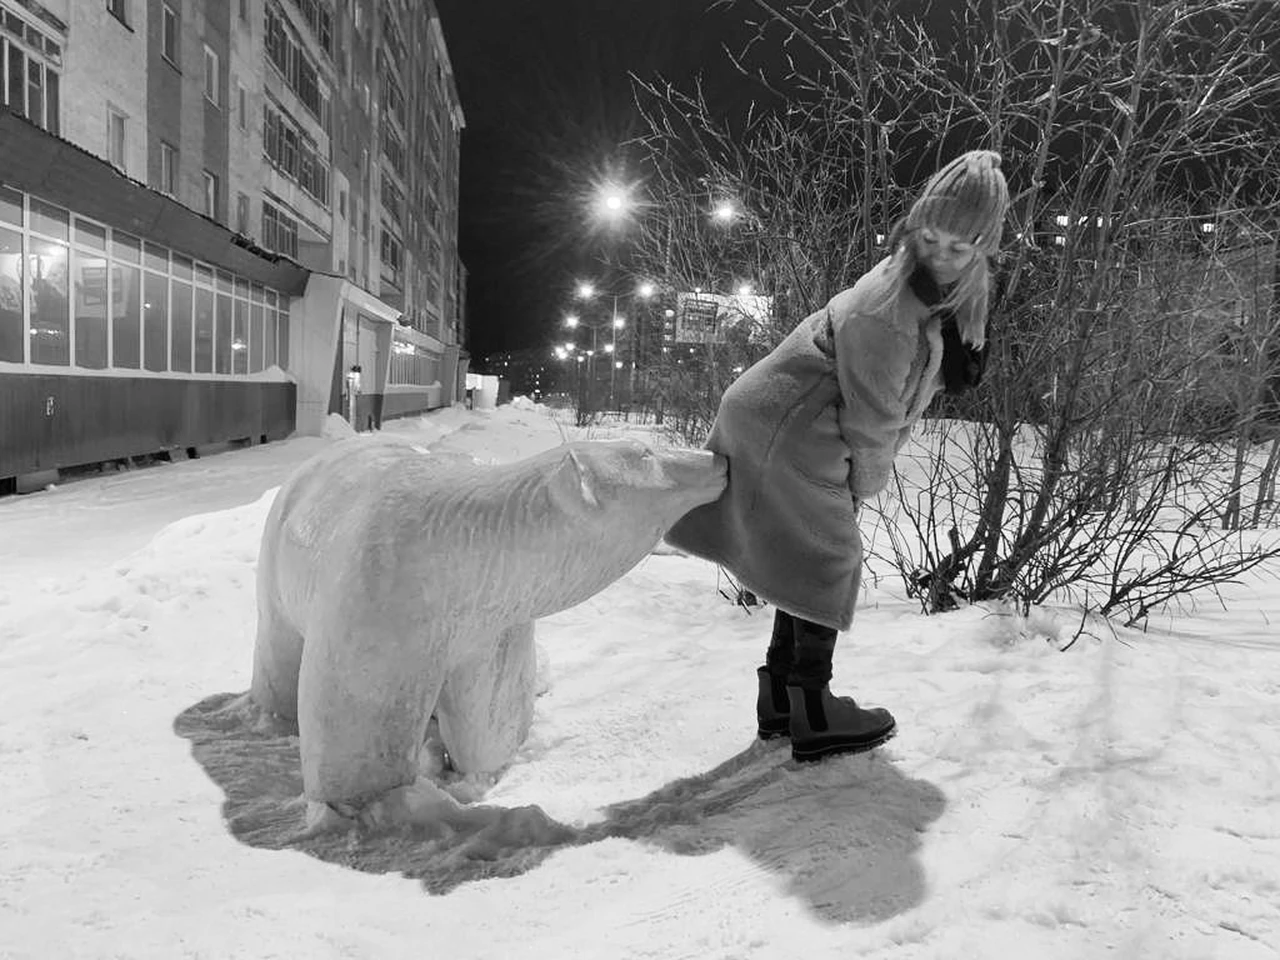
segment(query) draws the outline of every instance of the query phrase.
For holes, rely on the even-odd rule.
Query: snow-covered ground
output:
[[[1162,633],[1096,631],[1061,654],[1055,644],[1076,630],[1071,614],[1044,610],[1027,620],[980,607],[927,619],[882,576],[837,650],[837,687],[895,711],[901,733],[881,752],[798,767],[784,745],[754,742],[754,670],[765,650],[773,611],[745,612],[722,599],[714,566],[660,551],[599,596],[538,625],[550,668],[529,741],[481,802],[513,813],[479,833],[352,835],[289,842],[300,820],[296,740],[241,728],[225,704],[248,687],[253,641],[253,573],[259,534],[275,489],[291,469],[328,441],[313,437],[89,480],[0,504],[0,958],[24,958],[664,958],[1278,958],[1280,940],[1280,569],[1231,590],[1225,606],[1178,618]],[[487,413],[454,409],[390,426],[431,446],[504,461],[542,450],[575,431],[520,403]],[[532,804],[561,825],[556,843],[532,847],[508,827]]]

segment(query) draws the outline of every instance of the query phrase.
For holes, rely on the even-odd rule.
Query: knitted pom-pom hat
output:
[[[949,231],[974,243],[987,254],[994,254],[1000,243],[1004,216],[1009,200],[1007,185],[1000,168],[1001,156],[993,151],[975,150],[962,154],[933,175],[908,213],[905,226],[909,230],[928,226]]]

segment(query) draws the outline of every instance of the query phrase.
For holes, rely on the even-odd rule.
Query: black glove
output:
[[[957,321],[952,311],[944,311],[941,315],[941,333],[943,348],[941,368],[945,389],[948,394],[961,394],[977,386],[981,381],[987,358],[988,346],[985,342],[982,348],[975,348],[962,341]]]

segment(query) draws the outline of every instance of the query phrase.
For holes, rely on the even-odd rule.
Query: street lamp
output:
[[[738,213],[736,206],[731,200],[726,199],[717,202],[712,211],[713,218],[722,223],[730,223],[737,217]]]

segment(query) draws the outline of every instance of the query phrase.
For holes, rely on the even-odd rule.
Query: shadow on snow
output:
[[[785,880],[788,892],[804,901],[817,915],[834,922],[879,922],[919,905],[927,891],[917,855],[925,832],[946,805],[941,791],[930,782],[906,777],[879,752],[802,766],[792,761],[784,741],[766,744],[757,741],[711,770],[670,782],[645,796],[605,807],[603,820],[584,826],[556,824],[531,807],[552,830],[540,829],[521,841],[508,830],[450,830],[414,825],[382,831],[355,830],[300,837],[305,812],[296,733],[245,705],[247,697],[230,693],[211,696],[183,711],[174,722],[175,733],[190,741],[194,758],[224,793],[223,815],[233,836],[250,847],[299,850],[323,861],[370,873],[397,873],[419,881],[431,894],[443,894],[475,880],[520,876],[559,851],[612,838],[626,839],[680,855],[697,856],[733,846],[764,869]]]

